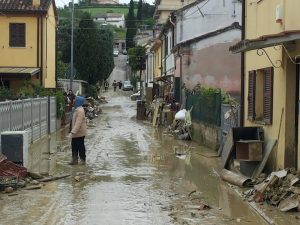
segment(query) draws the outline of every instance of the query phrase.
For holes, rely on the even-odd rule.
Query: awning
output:
[[[168,76],[157,77],[156,80],[156,81],[160,81],[166,83],[172,84],[173,82],[172,81],[167,78],[169,78],[174,77],[172,75],[168,75]]]
[[[40,68],[36,68],[14,67],[0,67],[0,75],[18,75],[22,76],[23,75],[32,76],[40,72]]]
[[[282,44],[293,41],[300,40],[300,30],[294,30],[292,31],[287,31],[276,34],[266,35],[259,37],[255,39],[249,39],[243,40],[237,43],[237,44],[230,47],[229,50],[234,53],[238,53],[252,50],[265,48],[274,46]]]

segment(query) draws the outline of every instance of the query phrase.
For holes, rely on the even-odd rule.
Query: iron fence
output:
[[[56,101],[55,97],[44,97],[42,98],[34,98],[21,100],[0,102],[0,133],[4,131],[16,131],[25,130],[29,132],[30,143],[40,139],[48,134],[56,131]]]
[[[192,108],[191,114],[192,120],[205,122],[205,123],[214,125],[219,127],[221,122],[220,120],[221,110],[221,101],[222,103],[221,93],[212,93],[209,95],[204,95],[201,93],[190,93],[186,92],[186,106],[187,110]]]
[[[222,138],[221,142],[224,143],[224,139],[227,134],[231,128],[240,126],[240,106],[238,105],[222,104],[221,109],[221,133],[222,131],[221,140]]]

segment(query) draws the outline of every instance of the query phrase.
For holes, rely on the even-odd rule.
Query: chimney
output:
[[[40,1],[42,0],[32,0],[32,5],[35,6],[40,6]]]

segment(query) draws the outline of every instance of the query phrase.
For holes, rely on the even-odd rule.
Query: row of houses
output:
[[[300,2],[296,0],[285,1],[281,0],[197,0],[192,2],[186,1],[158,0],[154,3],[156,8],[154,17],[158,31],[153,39],[147,44],[146,67],[143,79],[147,87],[153,84],[166,87],[173,92],[177,101],[183,103],[187,100],[183,91],[183,87],[188,90],[192,90],[197,85],[218,88],[228,93],[241,104],[241,126],[263,126],[266,142],[272,139],[278,141],[277,147],[272,153],[269,164],[272,169],[291,167],[296,167],[300,170],[300,147],[298,140],[300,136],[299,127],[299,74],[300,28],[297,10],[300,6]]]

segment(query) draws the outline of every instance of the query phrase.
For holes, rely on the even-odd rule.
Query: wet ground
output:
[[[0,225],[20,224],[53,225],[59,224],[118,225],[164,225],[173,224],[210,225],[214,224],[219,225],[244,224],[255,225],[266,224],[258,214],[254,211],[236,193],[232,187],[220,180],[218,175],[220,162],[217,158],[213,158],[214,152],[191,142],[185,142],[176,140],[162,128],[153,128],[149,122],[136,121],[136,103],[129,100],[130,92],[116,91],[111,90],[105,94],[109,103],[102,106],[103,113],[94,122],[95,126],[89,128],[86,139],[87,157],[87,165],[68,166],[71,157],[70,140],[66,129],[56,133],[31,146],[29,170],[48,175],[72,174],[70,177],[46,183],[40,190],[19,190],[13,193],[18,195],[0,194]],[[110,77],[109,81],[126,79],[126,56],[114,57],[116,66]],[[281,224],[298,224],[294,214],[281,214],[274,208],[267,208],[268,212]],[[78,182],[74,177],[79,178]]]
[[[67,166],[71,153],[67,133],[63,130],[55,135],[33,145],[31,151],[31,167],[37,172],[54,174],[71,173],[71,177],[47,183],[39,190],[19,190],[15,196],[0,193],[0,224],[92,224],[115,225],[149,225],[184,224],[199,224],[204,225],[219,224],[247,224],[252,225],[265,224],[263,220],[244,202],[232,190],[227,184],[221,181],[218,175],[219,159],[203,157],[199,153],[211,154],[212,152],[191,142],[177,141],[163,129],[154,128],[147,122],[136,121],[136,103],[131,101],[128,96],[130,94],[120,91],[106,93],[109,103],[102,106],[103,113],[94,121],[95,127],[90,127],[86,138],[87,156],[87,165]],[[81,178],[78,182],[73,177],[77,175]],[[207,204],[212,209],[204,209]]]

